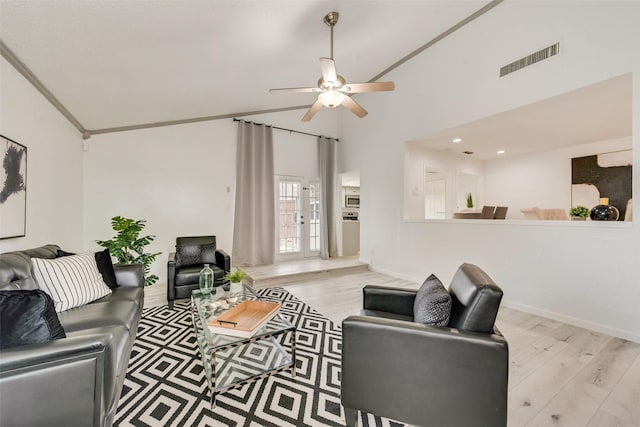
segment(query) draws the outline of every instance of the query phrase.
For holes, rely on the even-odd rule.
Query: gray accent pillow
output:
[[[414,304],[414,322],[435,326],[447,326],[450,318],[452,303],[450,294],[440,281],[435,275],[431,274],[424,282],[417,293]]]

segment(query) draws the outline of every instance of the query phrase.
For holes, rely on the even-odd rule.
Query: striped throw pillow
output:
[[[107,295],[111,292],[110,288],[105,284],[97,266],[93,252],[80,254],[56,259],[44,259],[32,258],[33,276],[41,290],[50,295],[54,303],[56,312],[60,312],[83,305]]]

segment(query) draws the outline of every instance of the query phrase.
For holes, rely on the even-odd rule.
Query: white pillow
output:
[[[50,295],[54,303],[56,312],[60,312],[83,305],[110,294],[111,290],[104,281],[97,267],[94,254],[90,252],[53,259],[44,259],[32,258],[33,276],[41,290]]]

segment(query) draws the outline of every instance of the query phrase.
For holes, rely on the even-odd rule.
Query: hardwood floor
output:
[[[623,427],[640,427],[640,344],[628,341],[504,307],[498,314],[497,326],[506,337],[510,348],[509,406],[509,426]],[[347,316],[358,313],[362,304],[362,287],[368,284],[412,288],[418,288],[419,284],[373,272],[345,274],[312,275],[310,279],[278,284],[333,321],[339,323]],[[166,304],[165,289],[147,289],[146,306]]]

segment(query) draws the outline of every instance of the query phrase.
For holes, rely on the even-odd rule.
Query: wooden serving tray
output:
[[[280,304],[271,302],[250,300],[241,303],[217,317],[213,318],[208,322],[208,326],[211,332],[241,337],[251,337],[271,319],[276,315],[280,307]]]

